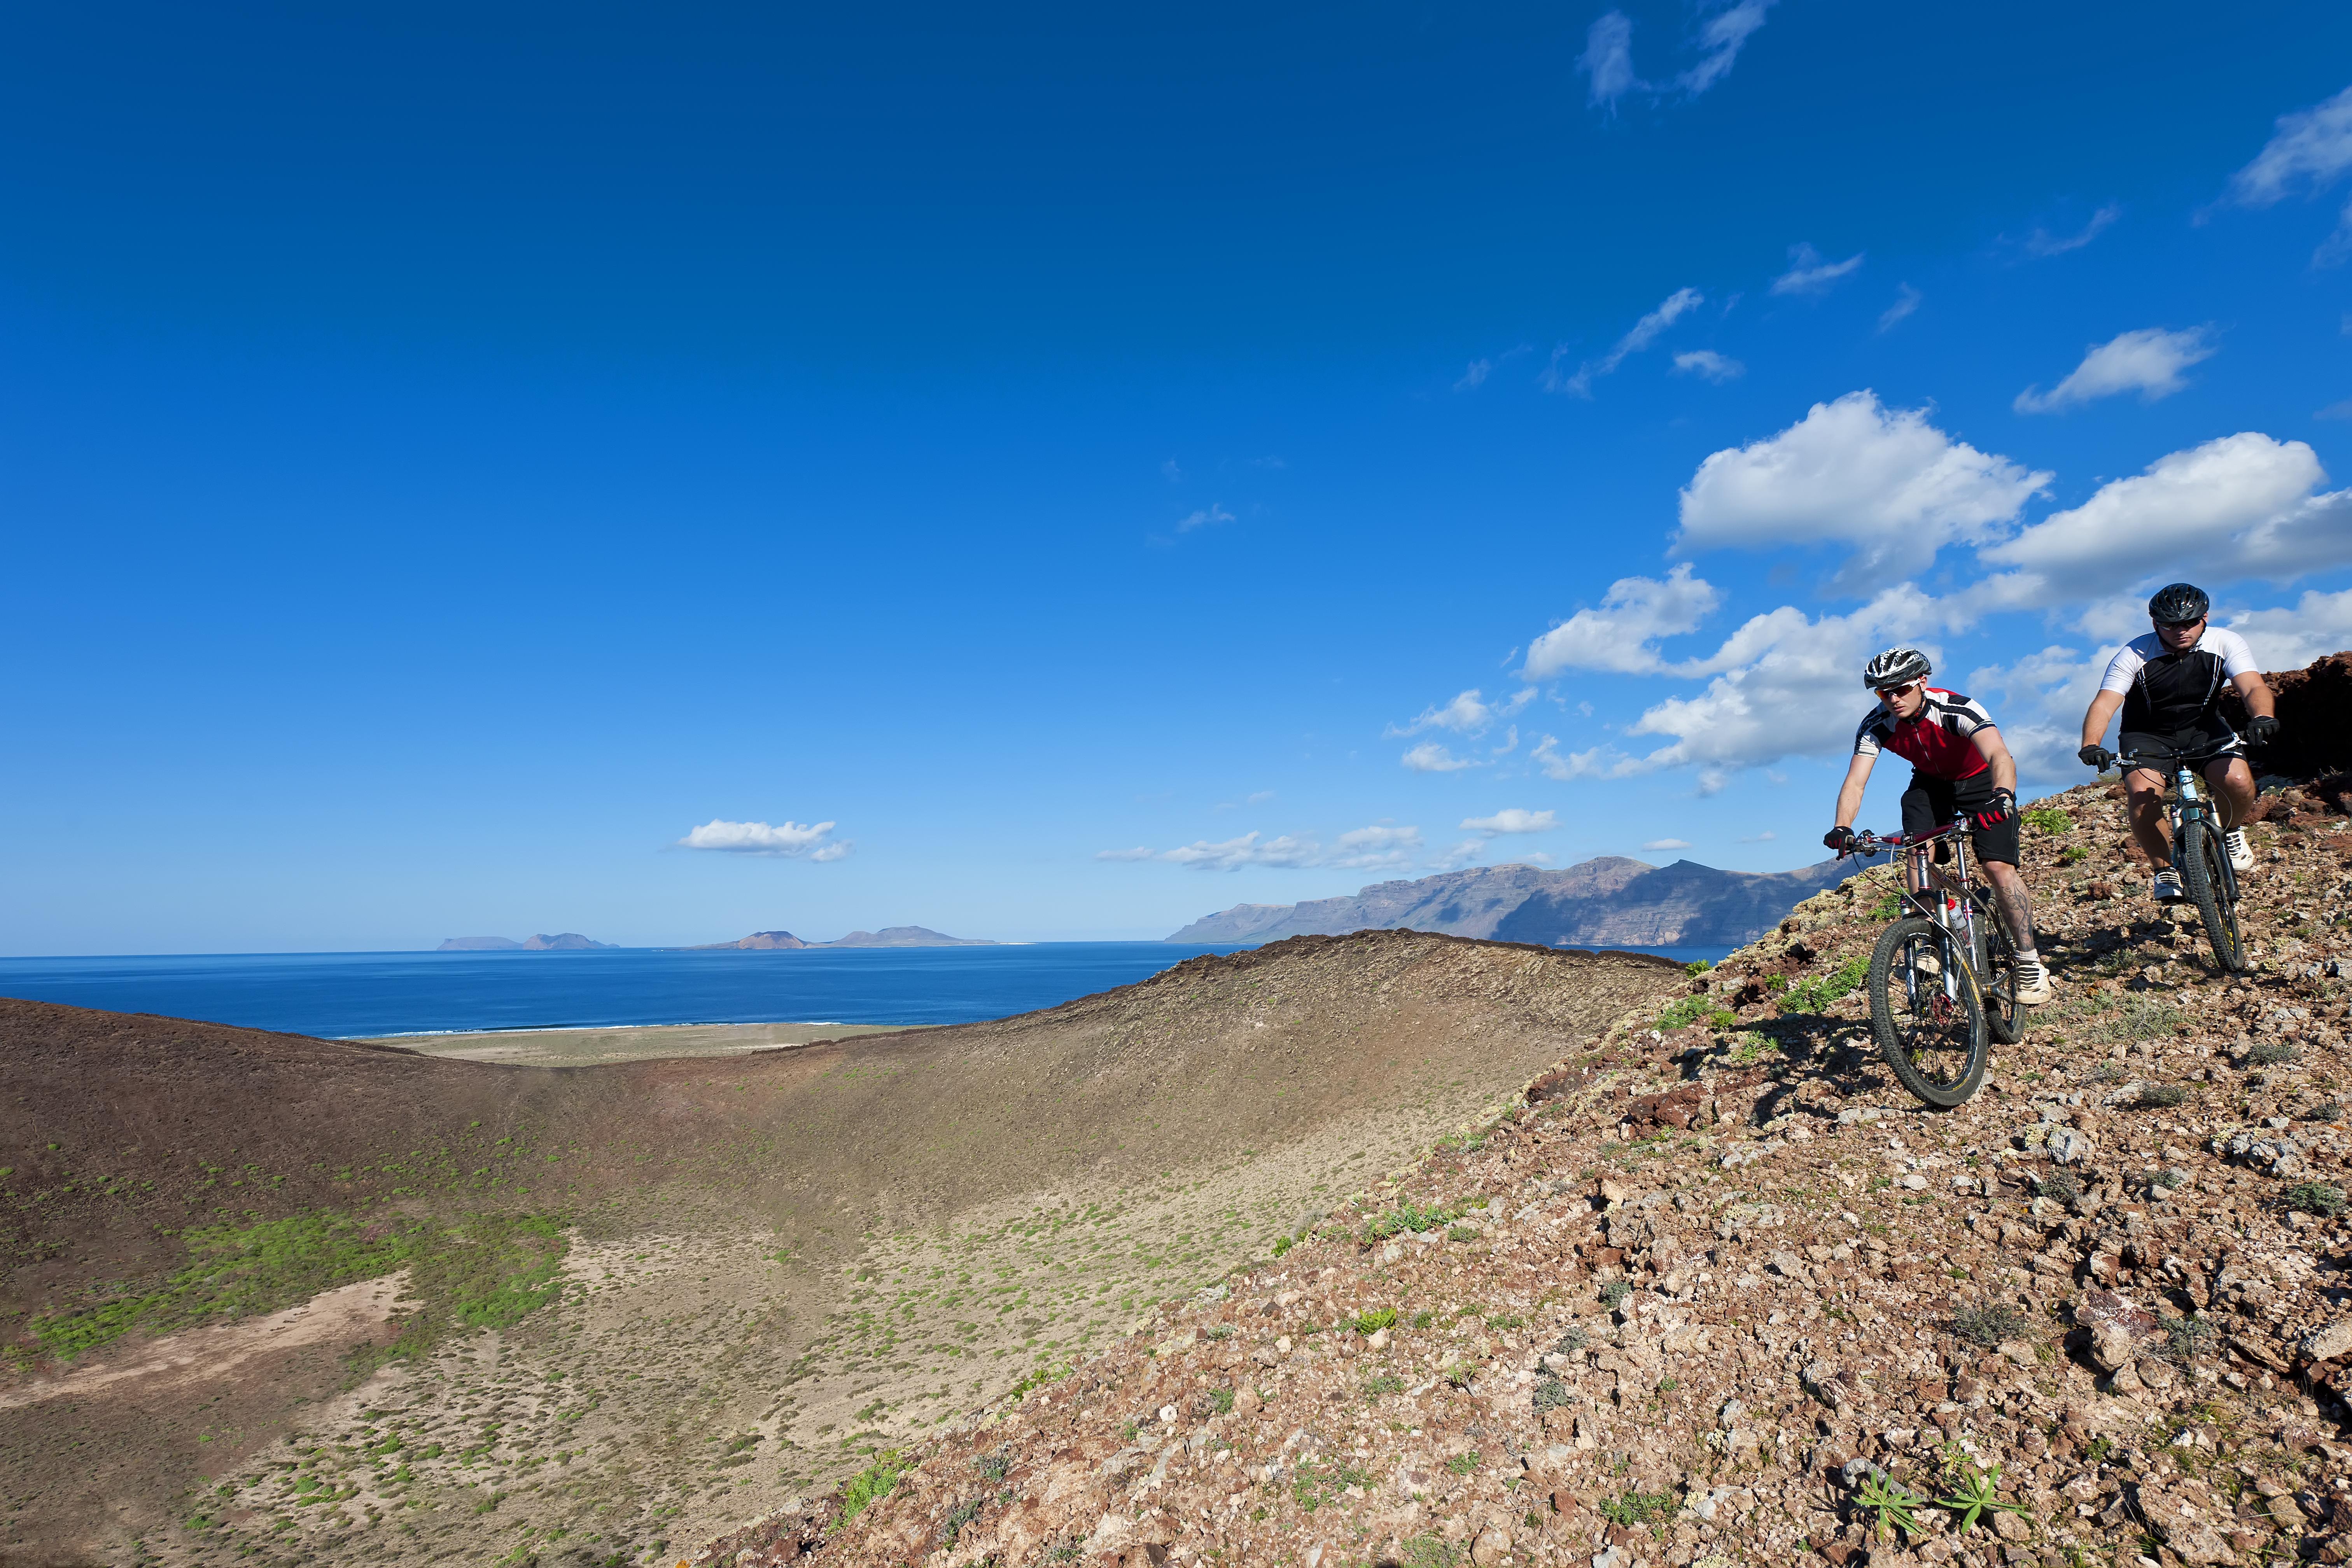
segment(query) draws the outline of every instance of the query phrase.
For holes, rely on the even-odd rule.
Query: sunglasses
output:
[[[1877,695],[1883,699],[1894,699],[1902,697],[1919,688],[1922,682],[1916,680],[1901,685],[1877,689]]]

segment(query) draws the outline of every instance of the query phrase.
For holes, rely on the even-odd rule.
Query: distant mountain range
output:
[[[1514,863],[1367,886],[1355,895],[1285,906],[1245,904],[1203,917],[1164,939],[1183,943],[1266,942],[1295,935],[1401,928],[1553,946],[1737,946],[1753,940],[1781,920],[1797,902],[1841,881],[1861,868],[1861,861],[1830,862],[1783,873],[1739,873],[1681,860],[1662,868],[1622,857],[1602,857],[1556,871]]]
[[[578,933],[568,932],[556,934],[536,934],[521,942],[497,936],[460,937],[446,939],[436,951],[446,952],[508,951],[566,951],[614,948],[617,944],[596,942]]]
[[[823,948],[845,948],[953,947],[999,944],[990,940],[956,938],[918,926],[897,926],[876,931],[856,931],[832,942],[808,942],[784,931],[760,931],[735,942],[699,945],[683,951],[767,951]]]

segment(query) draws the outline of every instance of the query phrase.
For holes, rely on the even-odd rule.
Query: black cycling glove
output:
[[[2078,752],[2078,760],[2084,765],[2098,771],[2105,771],[2113,766],[2117,759],[2114,753],[2095,744],[2083,746]]]
[[[2014,793],[2007,789],[1996,790],[1986,808],[1973,814],[1973,826],[1979,830],[1990,830],[1999,826],[2015,816],[2017,807]]]
[[[2250,743],[2260,746],[2269,744],[2276,736],[2280,728],[2279,721],[2273,715],[2258,715],[2251,718],[2246,725],[2245,735]]]
[[[1843,854],[1848,852],[1853,845],[1856,836],[1850,826],[1837,826],[1826,833],[1822,840],[1825,847]]]

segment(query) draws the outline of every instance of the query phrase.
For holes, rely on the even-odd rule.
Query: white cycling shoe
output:
[[[2231,830],[2222,837],[2231,866],[2235,872],[2242,874],[2253,870],[2255,864],[2255,858],[2242,828]]]
[[[2047,1004],[2051,1000],[2052,989],[2045,966],[2038,963],[2018,960],[2014,971],[2014,1000],[2021,1005],[2036,1006]]]
[[[2186,897],[2178,871],[2170,867],[2158,870],[2154,875],[2150,896],[2156,901],[2162,903],[2179,901]]]

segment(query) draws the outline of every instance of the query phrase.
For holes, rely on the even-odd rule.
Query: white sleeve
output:
[[[2249,646],[2241,635],[2225,628],[2210,628],[2200,642],[2203,646],[2222,658],[2225,677],[2232,680],[2241,674],[2260,670]]]
[[[2111,660],[2100,684],[2099,690],[2127,694],[2138,671],[2144,667],[2147,660],[2134,640],[2123,646]]]

